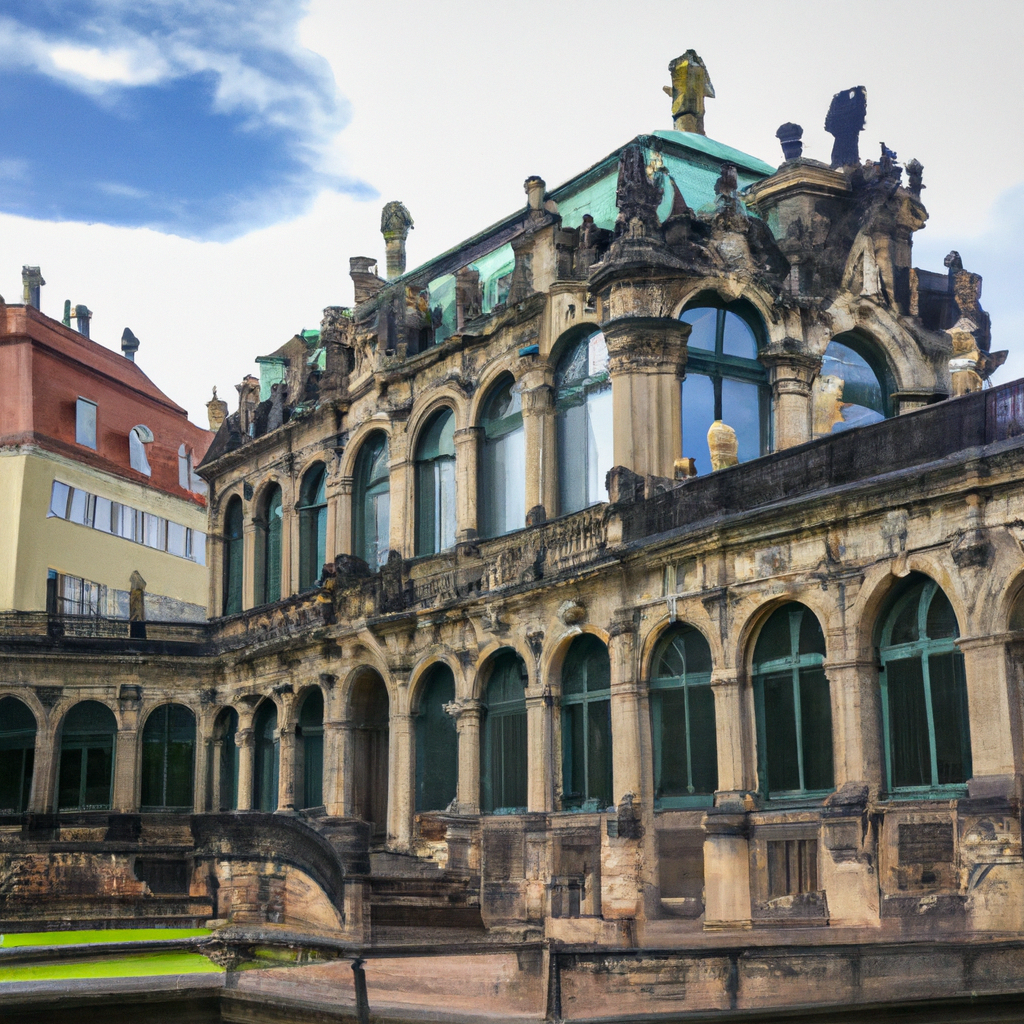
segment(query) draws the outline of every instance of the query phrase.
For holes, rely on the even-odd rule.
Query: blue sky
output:
[[[224,240],[305,211],[317,194],[327,188],[369,198],[377,196],[372,187],[333,172],[325,149],[348,121],[348,106],[337,94],[331,69],[323,58],[298,44],[296,30],[306,5],[287,0],[5,0],[0,17],[0,211],[32,218],[94,222],[130,227],[147,227],[191,238]]]

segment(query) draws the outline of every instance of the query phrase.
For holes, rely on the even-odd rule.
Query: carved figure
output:
[[[911,159],[906,165],[906,169],[908,177],[908,188],[912,195],[919,198],[922,189],[926,187],[922,182],[923,166],[917,159]]]
[[[672,113],[675,130],[704,134],[704,99],[715,98],[715,92],[703,61],[693,49],[688,49],[684,54],[671,62],[668,67],[672,80],[672,87],[664,87],[664,91],[672,97]]]
[[[836,168],[860,163],[858,142],[859,134],[863,129],[866,117],[866,87],[858,86],[834,95],[825,120],[824,129],[835,138],[831,159],[831,167]]]
[[[616,239],[627,233],[631,237],[642,237],[655,234],[658,228],[657,208],[660,202],[662,192],[660,174],[652,180],[648,178],[643,146],[635,140],[623,149],[619,162],[616,201],[619,212],[615,229]]]

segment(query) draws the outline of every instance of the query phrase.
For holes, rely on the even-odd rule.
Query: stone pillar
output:
[[[718,793],[738,796],[749,788],[745,754],[744,723],[746,716],[743,709],[742,688],[734,669],[712,671],[711,684],[714,698],[718,771]]]
[[[456,720],[458,736],[458,772],[457,795],[458,809],[461,814],[474,815],[480,813],[480,736],[483,705],[481,701],[476,699],[468,699],[457,702],[461,705]]]
[[[299,553],[300,549],[298,516],[294,500],[283,494],[282,509],[282,549],[281,553],[282,567],[282,600],[299,592]]]
[[[208,776],[210,772],[210,756],[212,743],[213,719],[211,715],[206,721],[197,721],[195,758],[194,762],[193,807],[194,813],[202,813],[209,809],[207,805],[208,785]]]
[[[405,558],[412,557],[415,550],[415,468],[412,462],[404,458],[397,459],[393,458],[390,463],[390,549],[398,552]]]
[[[29,803],[29,811],[36,814],[47,813],[54,809],[54,805],[60,754],[59,749],[59,726],[55,723],[47,723],[45,734],[42,728],[37,729],[33,768],[33,777]]]
[[[257,525],[254,518],[247,516],[243,524],[243,568],[242,591],[242,610],[252,609],[256,603],[255,593],[256,557]]]
[[[254,754],[254,735],[251,727],[237,729],[234,740],[239,748],[238,779],[238,793],[237,810],[252,810],[253,794]]]
[[[327,814],[331,816],[341,816],[345,814],[344,793],[345,774],[344,769],[344,747],[348,734],[345,722],[324,720],[323,726],[324,802]]]
[[[644,791],[651,788],[645,785],[645,773],[641,757],[638,686],[634,669],[635,658],[634,653],[635,629],[631,617],[622,616],[612,626],[609,649],[611,674],[611,714],[613,785],[613,799],[618,805],[626,794],[632,794],[634,801],[648,803],[643,797],[654,795]]]
[[[208,617],[213,618],[219,617],[223,614],[224,604],[223,582],[224,572],[224,542],[222,534],[212,532],[207,535],[207,546],[206,550],[208,581]]]
[[[294,812],[296,801],[295,797],[296,783],[296,730],[293,724],[276,730],[279,743],[279,770],[277,812]]]
[[[212,740],[211,749],[211,763],[210,767],[211,783],[211,797],[209,810],[216,812],[223,810],[221,799],[222,768],[224,753],[225,739]]]
[[[1012,706],[1005,645],[996,636],[962,638],[956,642],[964,657],[967,690],[973,772],[969,785],[971,797],[998,796],[1008,797],[1013,793],[1014,777],[1018,763],[1013,741],[1012,724],[1016,716]]]
[[[673,479],[675,461],[681,457],[681,403],[680,384],[686,360],[686,342],[691,327],[680,320],[660,317],[624,316],[604,324],[603,330],[609,353],[609,369],[612,382],[614,431],[614,465],[623,466],[642,476],[651,475]]]
[[[456,477],[457,541],[464,542],[475,540],[478,536],[477,508],[478,504],[478,458],[482,427],[469,427],[455,431],[454,437],[456,457]]]
[[[535,693],[526,695],[528,751],[528,782],[527,809],[531,812],[549,812],[554,809],[553,794],[554,764],[552,734],[552,699],[550,694]]]
[[[341,521],[347,518],[351,502],[351,478],[337,479],[329,471],[326,484],[327,516],[325,562],[332,562],[338,553],[351,553],[350,529],[348,543],[344,543]],[[347,493],[343,493],[342,488],[347,479],[349,487]]]
[[[779,450],[801,444],[810,440],[812,435],[812,384],[822,365],[821,358],[804,355],[796,352],[769,351],[761,354],[761,361],[767,368],[771,387],[774,424],[774,449]]]
[[[873,660],[852,660],[846,661],[827,659],[823,666],[829,683],[833,724],[833,738],[835,785],[837,789],[849,783],[863,783],[877,794],[883,775],[879,724],[882,720],[877,668]],[[841,644],[844,638],[829,635],[829,643]]]
[[[399,849],[408,849],[411,842],[415,779],[414,738],[414,718],[406,712],[392,712],[390,718],[389,765],[388,836]]]
[[[749,875],[748,817],[737,804],[729,807],[716,807],[708,811],[702,822],[705,832],[704,856],[705,912],[705,929],[712,930],[735,928],[751,928],[751,907]]]
[[[362,553],[353,551],[353,477],[344,477],[338,481],[332,506],[336,509],[334,524],[334,540],[335,554],[356,554],[362,557]],[[371,565],[371,569],[377,568]]]
[[[542,371],[531,371],[522,378],[523,391],[522,400],[526,467],[527,471],[525,493],[526,512],[538,505],[543,506],[549,516],[555,515],[558,506],[557,493],[557,450],[555,417],[552,385],[544,381]]]
[[[120,813],[132,813],[138,811],[138,790],[140,775],[140,768],[138,762],[139,748],[139,736],[137,728],[121,724],[116,735],[112,809]],[[132,715],[133,722],[137,716]]]

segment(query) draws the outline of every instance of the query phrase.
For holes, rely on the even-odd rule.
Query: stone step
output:
[[[404,878],[443,878],[445,873],[432,859],[420,858],[412,855],[387,851],[371,851],[369,855],[371,876],[388,876]]]

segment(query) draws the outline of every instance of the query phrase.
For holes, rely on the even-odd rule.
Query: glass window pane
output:
[[[184,558],[186,553],[185,539],[185,527],[177,523],[167,522],[167,552]]]
[[[774,612],[765,623],[761,630],[756,643],[754,655],[755,663],[759,664],[793,656],[790,612],[794,609],[792,605],[785,605]]]
[[[890,635],[890,645],[897,645],[917,641],[919,637],[919,606],[924,584],[920,584],[912,589],[902,600],[898,606],[898,611]]]
[[[95,449],[97,445],[96,438],[96,416],[97,408],[95,404],[79,397],[76,404],[76,443]]]
[[[609,368],[609,357],[603,332],[599,331],[590,336],[587,340],[587,357],[588,375],[592,377],[600,374],[607,373]]]
[[[739,461],[744,462],[759,457],[762,453],[760,398],[760,388],[755,384],[726,378],[722,379],[722,420],[736,431]]]
[[[656,778],[657,797],[684,797],[689,795],[688,762],[688,735],[686,717],[686,697],[684,689],[680,688],[656,691],[651,698],[657,708],[655,719],[660,718],[660,726],[653,738],[659,748],[655,753],[656,764],[660,760],[660,777]]]
[[[963,657],[959,650],[930,656],[928,660],[938,777],[937,785],[964,784],[972,774],[972,764],[968,710]]]
[[[579,807],[585,798],[585,751],[584,716],[586,709],[585,704],[571,704],[563,708],[562,723],[563,765],[563,808]]]
[[[829,414],[829,418],[835,421],[831,431],[835,432],[880,421],[885,418],[885,398],[880,382],[874,371],[865,359],[848,346],[833,340],[827,346],[819,379],[821,383],[818,390],[822,397],[834,395],[838,406]]]
[[[716,723],[713,689],[709,686],[689,687],[689,740],[691,749],[692,793],[712,795],[718,787]]]
[[[107,498],[96,496],[94,500],[94,509],[93,524],[94,528],[106,533],[110,533],[112,528],[111,519],[112,502]]]
[[[193,530],[191,532],[192,538],[190,552],[190,557],[200,565],[205,566],[206,544],[206,534],[202,532]]]
[[[801,724],[804,768],[804,787],[810,791],[831,790],[834,785],[831,706],[828,680],[821,668],[805,668],[800,671]]]
[[[557,421],[557,438],[559,458],[559,513],[563,515],[577,511],[587,506],[587,471],[588,429],[586,405],[576,404],[559,410]]]
[[[723,354],[751,359],[757,359],[757,343],[754,333],[744,319],[735,313],[726,311],[725,316],[723,344]]]
[[[954,638],[959,636],[959,632],[956,617],[951,604],[948,598],[941,589],[936,589],[928,610],[926,629],[929,639]]]
[[[434,462],[420,462],[416,467],[417,492],[416,523],[416,555],[434,554],[436,550],[436,518],[437,496],[435,490]]]
[[[769,793],[800,790],[800,782],[792,672],[772,674],[763,679],[765,719],[764,728],[766,745],[765,760]]]
[[[372,500],[371,520],[374,525],[372,545],[366,550],[373,560],[367,563],[375,569],[384,565],[387,560],[389,550],[390,508],[390,496],[388,490],[383,490],[373,495]]]
[[[438,478],[437,482],[439,503],[438,508],[439,523],[438,550],[443,551],[455,546],[457,528],[456,511],[456,492],[455,461],[454,457],[442,457],[435,462]]]
[[[688,347],[700,348],[715,352],[718,310],[714,308],[703,307],[685,311],[681,314],[680,319],[691,325],[691,331],[688,341]]]
[[[825,639],[819,622],[816,615],[808,609],[804,609],[800,624],[798,653],[802,655],[807,654],[819,654],[824,657],[826,653]]]
[[[587,709],[587,800],[592,801],[596,800],[598,808],[604,809],[613,803],[612,792],[612,774],[610,704],[610,700],[588,701]]]
[[[81,805],[81,779],[83,756],[83,750],[79,745],[71,748],[62,748],[61,752],[58,789],[58,809],[78,809]]]
[[[612,390],[610,385],[590,392],[587,397],[587,415],[588,437],[587,455],[588,463],[588,505],[608,500],[606,478],[613,465],[614,456],[613,442]]]
[[[48,516],[61,518],[63,519],[67,517],[67,511],[68,499],[70,495],[71,489],[68,485],[55,480],[52,487],[51,500]]]
[[[85,524],[88,504],[88,493],[75,487],[72,491],[70,507],[68,517],[69,521],[79,524]]]
[[[888,700],[888,718],[892,773],[891,785],[895,788],[928,786],[932,784],[927,715],[921,657],[888,661],[885,665],[885,681]]]
[[[455,718],[445,712],[445,705],[455,700],[454,676],[447,666],[439,665],[433,669],[422,696],[416,724],[416,750],[417,772],[416,811],[445,810],[457,795],[458,767],[458,735]]]
[[[695,373],[688,373],[681,386],[682,414],[682,447],[683,457],[695,459],[698,475],[705,475],[711,472],[711,466],[707,435],[714,418],[715,407],[713,382],[711,378]]]
[[[85,807],[92,809],[107,809],[110,805],[113,761],[112,745],[92,746],[86,751],[85,780]]]

